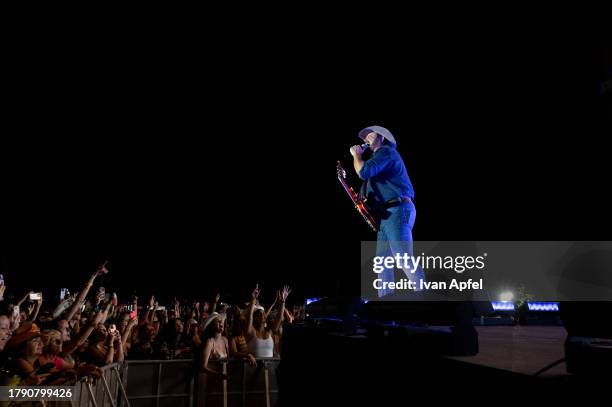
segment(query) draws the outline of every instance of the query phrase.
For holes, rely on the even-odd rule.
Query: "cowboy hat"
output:
[[[225,314],[221,314],[217,312],[212,312],[206,319],[203,325],[202,330],[203,331],[205,331],[210,324],[218,318],[222,320],[223,321],[224,320],[226,315]]]
[[[18,346],[22,343],[41,336],[41,332],[37,325],[29,321],[25,321],[20,327],[16,329],[13,335],[6,344],[6,348],[10,348]]]
[[[394,137],[389,130],[383,127],[379,126],[368,126],[360,131],[358,134],[359,138],[364,139],[369,133],[374,132],[380,135],[394,145],[398,145]]]

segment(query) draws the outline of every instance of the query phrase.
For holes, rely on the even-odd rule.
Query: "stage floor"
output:
[[[479,352],[476,356],[458,357],[448,357],[451,359],[495,368],[522,374],[532,375],[547,365],[565,357],[564,344],[567,334],[564,327],[554,326],[476,326],[479,342]],[[557,377],[567,375],[565,363],[561,363],[540,375],[540,377]]]

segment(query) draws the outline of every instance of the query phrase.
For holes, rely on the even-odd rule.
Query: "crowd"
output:
[[[279,290],[273,303],[266,309],[259,301],[261,290],[257,285],[245,303],[231,305],[222,302],[219,294],[210,302],[180,302],[176,299],[167,305],[161,307],[153,296],[143,305],[135,295],[127,302],[121,303],[115,294],[109,296],[102,287],[92,291],[98,277],[109,272],[103,264],[91,276],[83,288],[77,293],[62,292],[63,297],[57,301],[44,301],[41,293],[28,292],[18,301],[5,301],[6,287],[0,279],[0,374],[3,385],[61,385],[87,375],[99,376],[99,367],[113,363],[121,363],[127,359],[193,359],[195,368],[213,377],[224,378],[224,374],[211,368],[208,362],[225,358],[241,358],[255,365],[256,358],[279,357],[283,327],[303,318],[305,308],[297,305],[288,310],[286,302],[291,290],[286,286]]]

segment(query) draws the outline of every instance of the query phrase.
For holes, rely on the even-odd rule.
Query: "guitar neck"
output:
[[[339,161],[337,166],[338,174],[338,179],[346,193],[347,193],[353,202],[356,208],[368,225],[374,232],[378,232],[378,225],[376,221],[369,212],[365,204],[365,201],[360,199],[353,189],[347,182],[345,178],[346,174]]]
[[[346,192],[355,204],[359,203],[359,200],[357,194],[356,194],[351,186],[349,186],[345,179],[341,177],[338,177],[339,180],[342,186]]]

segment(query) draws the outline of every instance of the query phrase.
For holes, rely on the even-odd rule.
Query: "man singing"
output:
[[[364,150],[359,144],[351,147],[350,152],[353,157],[354,168],[357,174],[364,182],[361,192],[368,201],[369,206],[380,214],[380,225],[377,237],[377,256],[394,256],[399,253],[402,258],[406,252],[409,256],[413,256],[412,237],[412,230],[415,221],[416,211],[413,201],[414,195],[414,190],[403,161],[396,149],[396,140],[389,130],[380,126],[369,126],[360,131],[358,135],[366,143],[373,153],[367,161],[362,160]],[[417,290],[423,275],[422,268],[414,271],[414,267],[402,268],[409,280],[415,283]],[[387,268],[379,275],[383,282],[394,282],[394,268]],[[378,296],[382,297],[392,293],[392,289],[384,288],[378,290]]]

